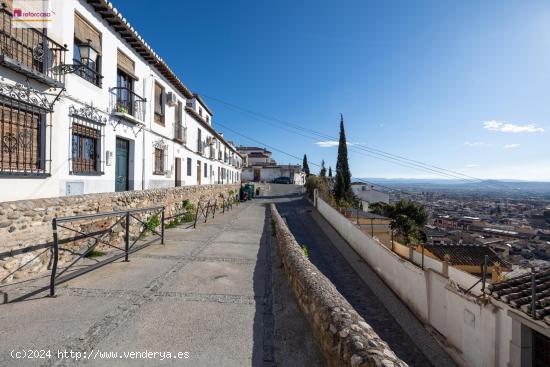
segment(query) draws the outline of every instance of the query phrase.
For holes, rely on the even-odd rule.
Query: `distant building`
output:
[[[242,181],[268,182],[272,182],[276,179],[282,177],[288,177],[291,183],[299,185],[305,184],[306,177],[300,165],[278,165],[276,161],[272,158],[272,153],[264,148],[256,147],[248,147],[242,146],[236,149],[243,157],[244,166],[242,170]]]
[[[496,263],[502,264],[502,260],[497,255],[491,248],[485,246],[470,244],[452,244],[448,245],[436,244],[426,244],[424,247],[424,251],[425,255],[443,261],[448,260],[451,266],[472,274],[479,275],[482,273],[482,266],[486,255],[488,258],[488,262],[487,273],[491,273]]]
[[[363,210],[368,210],[369,204],[372,204],[380,202],[385,203],[389,203],[389,193],[388,193],[374,189],[372,185],[365,184],[361,184],[353,183],[352,186],[352,190],[355,196],[357,196],[361,201],[363,205]]]

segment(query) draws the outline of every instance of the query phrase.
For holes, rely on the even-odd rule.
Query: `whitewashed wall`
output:
[[[101,88],[74,74],[66,75],[66,90],[61,99],[55,104],[51,120],[52,127],[48,131],[46,152],[51,149],[51,176],[46,178],[0,178],[0,201],[62,196],[67,194],[67,183],[77,183],[82,185],[83,193],[111,192],[115,190],[115,172],[116,136],[130,140],[130,189],[140,189],[175,186],[175,157],[181,158],[181,180],[183,185],[197,185],[197,160],[201,160],[201,184],[218,183],[218,167],[222,167],[233,174],[228,174],[223,183],[236,183],[241,170],[221,161],[209,159],[209,148],[204,156],[197,154],[197,129],[201,127],[203,140],[212,135],[208,130],[184,111],[183,123],[187,128],[187,145],[176,143],[173,139],[174,135],[175,107],[165,104],[165,125],[161,126],[153,121],[154,103],[154,81],[159,82],[165,89],[165,93],[174,92],[185,108],[187,99],[168,82],[158,71],[143,60],[93,9],[87,2],[75,0],[51,1],[52,10],[56,13],[56,20],[48,31],[49,37],[61,44],[66,44],[69,50],[66,55],[66,63],[72,63],[74,44],[74,15],[75,11],[81,15],[102,34],[102,55],[101,70],[103,77]],[[107,121],[104,131],[106,136],[102,142],[101,160],[105,162],[107,151],[113,152],[113,160],[111,166],[104,165],[104,174],[97,176],[70,174],[71,142],[69,108],[93,105]],[[117,65],[117,49],[121,50],[135,62],[135,74],[140,78],[135,83],[134,89],[137,94],[147,99],[147,103],[144,128],[138,133],[139,127],[129,122],[122,121],[116,126],[110,114],[110,88],[116,87]],[[161,139],[167,145],[166,175],[153,175],[153,142]],[[24,82],[26,77],[0,66],[0,76],[15,82]],[[42,91],[47,88],[31,79],[31,86]],[[187,175],[187,157],[192,159],[191,177]],[[204,163],[208,163],[208,176],[204,178]],[[197,103],[195,99],[191,99],[195,109]],[[203,115],[208,113],[204,108]]]
[[[461,294],[450,284],[449,279],[453,279],[459,284],[472,285],[476,277],[449,266],[449,278],[440,273],[442,263],[427,256],[424,260],[425,270],[400,257],[382,244],[362,232],[352,223],[320,198],[316,196],[314,201],[319,212],[369,265],[374,268],[382,279],[423,322],[430,325],[446,338],[448,343],[458,351],[464,365],[475,367],[497,367],[506,366],[509,360],[512,322],[505,309],[501,309],[490,303],[485,304],[474,297]],[[415,253],[415,261],[421,261],[421,254]],[[479,294],[479,289],[474,289],[474,294]]]

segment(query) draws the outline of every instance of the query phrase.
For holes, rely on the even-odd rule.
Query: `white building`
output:
[[[264,148],[256,147],[249,147],[241,146],[237,148],[239,152],[242,155],[244,163],[242,171],[242,181],[271,182],[278,178],[288,177],[291,183],[298,185],[305,185],[306,176],[300,165],[278,165],[276,161],[272,158],[272,153]]]
[[[212,112],[200,97],[190,91],[115,8],[106,0],[65,0],[49,2],[55,16],[48,29],[14,29],[11,1],[4,1],[5,5],[0,11],[3,34],[0,47],[0,123],[0,201],[90,193],[132,190],[186,185],[236,183],[241,179],[242,157],[233,145],[227,142],[212,126]]]
[[[368,210],[368,206],[375,203],[382,202],[388,204],[389,202],[389,194],[375,189],[371,185],[363,184],[354,184],[351,186],[353,194],[356,196],[362,201],[363,207],[364,210]]]

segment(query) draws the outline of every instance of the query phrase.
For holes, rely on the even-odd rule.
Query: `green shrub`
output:
[[[309,258],[309,253],[307,245],[303,244],[301,244],[301,248],[303,253],[306,258]]]
[[[160,226],[161,222],[160,217],[158,213],[157,213],[150,215],[145,223],[145,225],[146,229],[150,231],[154,231],[156,228]]]
[[[84,257],[89,258],[94,258],[103,256],[107,253],[97,250],[92,250]]]

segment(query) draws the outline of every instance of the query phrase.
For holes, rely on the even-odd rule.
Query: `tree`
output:
[[[328,177],[333,177],[332,172],[331,166],[329,166],[328,175]]]
[[[422,242],[426,240],[425,235],[422,229],[427,223],[428,219],[428,214],[424,206],[416,202],[408,200],[401,200],[395,203],[389,204],[380,202],[369,205],[371,212],[393,219],[392,228],[397,229],[402,237],[406,245]]]
[[[326,177],[326,173],[325,162],[326,161],[322,160],[321,165],[321,169],[319,175],[321,177]]]
[[[310,174],[310,172],[307,159],[307,155],[305,154],[304,153],[303,162],[303,171],[305,172],[306,176],[309,176]]]
[[[348,161],[347,146],[344,125],[343,115],[341,114],[338,154],[336,168],[336,175],[334,191],[335,196],[338,201],[344,200],[345,201],[351,201],[352,197],[351,190],[351,175]]]

